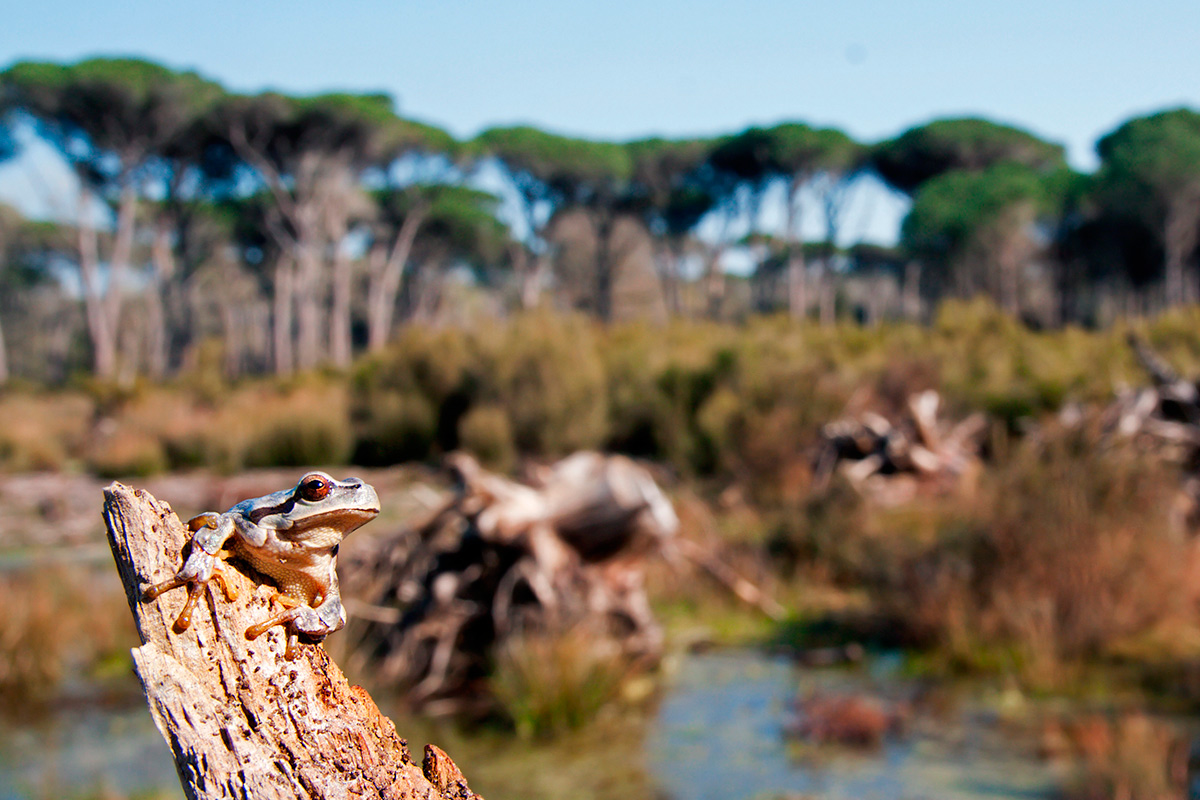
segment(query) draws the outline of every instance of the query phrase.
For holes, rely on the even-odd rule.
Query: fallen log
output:
[[[362,687],[351,686],[320,645],[303,645],[294,661],[284,659],[284,635],[279,629],[248,642],[245,630],[268,615],[274,590],[251,578],[242,568],[224,571],[237,599],[214,598],[208,590],[188,629],[180,634],[171,629],[187,594],[171,592],[144,603],[141,588],[176,573],[183,545],[191,538],[168,505],[141,491],[115,482],[105,490],[104,515],[110,545],[142,643],[132,654],[154,720],[172,752],[185,795],[191,800],[226,798],[407,798],[468,800],[476,797],[448,755],[427,744],[421,766],[410,757],[408,745]]]

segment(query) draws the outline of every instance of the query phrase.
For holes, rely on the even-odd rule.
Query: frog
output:
[[[319,470],[305,474],[294,487],[236,503],[223,513],[206,512],[189,519],[190,551],[178,572],[168,580],[145,587],[141,597],[150,602],[169,590],[186,586],[189,594],[173,626],[177,634],[189,629],[195,607],[210,581],[215,581],[231,603],[238,595],[227,574],[227,556],[237,556],[276,585],[271,600],[283,609],[245,631],[246,638],[252,641],[278,625],[287,631],[285,657],[290,660],[297,657],[299,638],[316,643],[345,626],[346,616],[339,593],[335,561],[343,538],[378,515],[381,509],[375,488],[355,476],[340,481]]]

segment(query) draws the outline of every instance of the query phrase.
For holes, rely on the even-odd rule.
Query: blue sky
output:
[[[483,2],[474,0],[347,0],[341,3],[261,0],[186,2],[42,0],[8,5],[0,31],[0,65],[25,57],[66,61],[93,55],[135,55],[198,71],[239,91],[273,88],[300,94],[336,89],[388,91],[398,99],[402,113],[442,125],[458,136],[470,136],[487,125],[528,122],[560,133],[610,139],[719,133],[789,119],[839,127],[863,141],[879,140],[935,117],[974,114],[1018,125],[1067,146],[1070,160],[1079,169],[1095,167],[1094,140],[1131,116],[1176,105],[1200,106],[1200,3],[1171,0],[1060,2],[1041,0],[786,2],[782,0],[656,0]]]

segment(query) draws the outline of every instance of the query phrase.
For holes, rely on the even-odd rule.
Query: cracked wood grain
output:
[[[114,483],[105,490],[104,515],[110,545],[143,645],[133,650],[134,663],[155,722],[170,747],[185,794],[190,800],[301,798],[385,798],[389,800],[470,800],[477,797],[448,755],[427,744],[421,766],[411,758],[407,743],[362,687],[351,686],[320,645],[303,645],[296,660],[284,660],[284,631],[279,627],[251,642],[244,637],[245,629],[269,615],[270,588],[256,583],[240,568],[228,572],[239,598],[231,602],[210,586],[187,631],[176,633],[171,626],[187,595],[183,590],[168,592],[151,602],[141,601],[142,588],[176,573],[188,534],[169,506],[143,491]]]

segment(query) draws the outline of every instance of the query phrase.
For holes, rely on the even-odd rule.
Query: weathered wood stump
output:
[[[375,540],[371,548],[360,548],[344,563],[343,586],[351,618],[350,635],[359,637],[358,649],[373,656],[372,667],[381,678],[405,692],[409,702],[427,713],[489,713],[493,708],[485,683],[498,651],[527,635],[558,637],[568,632],[588,630],[587,639],[598,648],[619,652],[630,668],[645,668],[659,661],[663,644],[662,631],[651,610],[643,579],[647,557],[663,552],[675,538],[679,518],[648,470],[625,457],[585,451],[564,458],[523,483],[485,470],[468,453],[453,453],[446,462],[455,485],[453,495],[424,523]]]
[[[320,645],[304,645],[298,658],[285,661],[283,631],[278,628],[252,642],[244,638],[246,628],[268,616],[272,590],[235,569],[227,572],[239,598],[231,602],[210,588],[205,609],[196,611],[190,629],[178,634],[171,629],[187,593],[170,591],[152,602],[141,601],[142,587],[173,575],[180,565],[180,551],[190,537],[169,506],[146,493],[114,482],[105,492],[104,516],[114,557],[143,644],[132,653],[155,722],[171,749],[187,798],[390,798],[476,798],[458,769],[442,750],[427,744],[422,766],[412,760],[406,743],[362,687],[351,686]]]
[[[882,506],[895,506],[911,501],[920,491],[943,492],[958,490],[966,478],[977,471],[987,419],[978,412],[955,424],[939,418],[941,399],[937,392],[930,390],[909,396],[904,416],[892,420],[873,412],[864,413],[860,418],[839,420],[825,425],[822,431],[822,443],[814,460],[815,484],[823,489],[836,471],[842,473],[852,485],[868,498]]]

